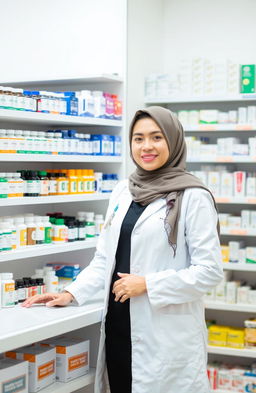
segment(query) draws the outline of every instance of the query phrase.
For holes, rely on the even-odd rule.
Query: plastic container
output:
[[[11,246],[12,250],[15,250],[17,247],[17,235],[16,226],[14,224],[14,219],[12,218],[4,218],[3,221],[7,223],[7,226],[10,230],[11,228],[11,236],[10,240],[11,242]]]
[[[37,245],[42,244],[44,244],[44,240],[45,236],[44,225],[41,216],[35,216],[34,220],[36,227],[36,243]]]
[[[8,181],[5,176],[5,173],[2,173],[1,171],[0,176],[0,198],[7,198],[8,196]]]
[[[49,180],[47,176],[47,172],[45,171],[38,171],[38,176],[40,180],[40,191],[39,195],[42,196],[48,196],[49,194]]]
[[[95,217],[95,236],[99,236],[103,227],[104,223],[104,219],[102,214],[96,214]]]
[[[65,173],[60,172],[55,174],[57,182],[57,195],[67,195],[69,190],[69,182],[66,176],[65,177]]]
[[[52,225],[49,220],[49,216],[43,216],[41,217],[44,229],[44,243],[48,244],[52,243],[52,238],[53,236],[52,231]]]
[[[0,250],[3,251],[11,251],[12,249],[12,230],[10,225],[9,224],[9,223],[0,222],[0,235],[1,233]]]
[[[34,221],[34,217],[25,217],[25,223],[27,227],[27,245],[30,246],[36,245],[36,225]]]
[[[93,212],[89,212],[85,214],[86,226],[86,238],[94,238],[95,236],[95,227],[94,214]]]
[[[1,273],[1,294],[2,308],[14,307],[15,305],[15,283],[13,279],[13,274],[11,273]]]
[[[78,192],[78,179],[76,175],[75,170],[67,170],[67,175],[69,183],[68,186],[68,194],[77,194]]]
[[[58,278],[55,273],[55,271],[51,270],[53,271],[49,271],[46,273],[45,280],[46,292],[54,293],[58,293]]]
[[[64,225],[64,219],[62,218],[57,218],[55,219],[55,223],[53,226],[53,243],[56,244],[65,243],[68,239],[68,229],[66,225]]]

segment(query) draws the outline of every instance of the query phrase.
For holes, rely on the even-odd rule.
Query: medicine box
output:
[[[225,326],[213,325],[211,325],[208,329],[208,341],[210,345],[217,346],[226,346],[227,341],[227,337],[229,328]]]
[[[255,64],[249,64],[245,65],[241,65],[241,88],[240,92],[243,94],[251,93],[255,93]]]
[[[28,362],[24,361],[16,360],[8,358],[0,359],[0,393],[28,393]]]
[[[29,363],[29,392],[34,393],[38,391],[55,382],[56,378],[56,352],[55,348],[51,348],[35,346],[29,346],[27,347],[23,347],[6,353],[6,356],[14,359],[23,360],[27,360]]]
[[[93,144],[93,155],[112,155],[114,151],[114,143],[111,136],[109,135],[99,134],[95,134],[90,136]]]
[[[74,264],[62,262],[54,262],[50,263],[46,263],[48,264],[45,266],[51,266],[55,272],[58,277],[61,278],[69,279],[74,281],[79,273],[80,273],[80,265],[78,264]]]
[[[48,345],[56,348],[56,379],[61,382],[67,382],[86,374],[89,372],[89,340],[85,340],[66,337],[62,337],[53,339],[42,342],[41,345]]]

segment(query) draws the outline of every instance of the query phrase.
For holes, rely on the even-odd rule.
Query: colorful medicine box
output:
[[[56,378],[56,352],[55,348],[50,348],[35,346],[28,346],[12,351],[6,353],[6,356],[13,359],[24,360],[29,361],[29,392],[35,393],[49,385],[55,382]]]
[[[56,348],[56,379],[61,382],[67,382],[86,374],[89,372],[89,340],[84,340],[66,337],[61,337],[59,338],[55,338],[45,341],[40,344],[44,346],[48,345]]]
[[[216,325],[211,325],[208,329],[208,341],[209,345],[216,346],[226,346],[227,341],[228,329],[229,331],[228,327]]]
[[[240,349],[244,348],[244,340],[245,332],[243,328],[229,328],[227,338],[227,346]]]
[[[78,264],[72,264],[59,262],[47,263],[46,267],[47,266],[51,266],[55,271],[56,275],[60,278],[70,279],[70,280],[74,281],[80,272],[80,265]]]
[[[28,393],[28,362],[26,361],[15,360],[10,358],[4,358],[0,360],[0,393]]]
[[[241,65],[241,85],[240,92],[243,94],[255,93],[256,92],[255,85],[255,69],[256,65],[254,64],[248,64],[246,65]]]

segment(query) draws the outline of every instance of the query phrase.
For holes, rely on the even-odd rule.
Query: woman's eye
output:
[[[155,140],[161,140],[162,138],[162,136],[155,136],[155,138],[154,136]]]
[[[142,140],[142,138],[138,137],[134,138],[134,141],[137,142],[141,142]]]

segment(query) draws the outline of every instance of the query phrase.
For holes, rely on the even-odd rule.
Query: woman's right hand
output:
[[[72,302],[74,299],[73,295],[67,291],[66,292],[60,293],[47,293],[39,295],[36,295],[26,299],[22,304],[22,307],[27,307],[27,308],[33,305],[34,304],[44,304],[48,307],[59,306],[65,306]]]

